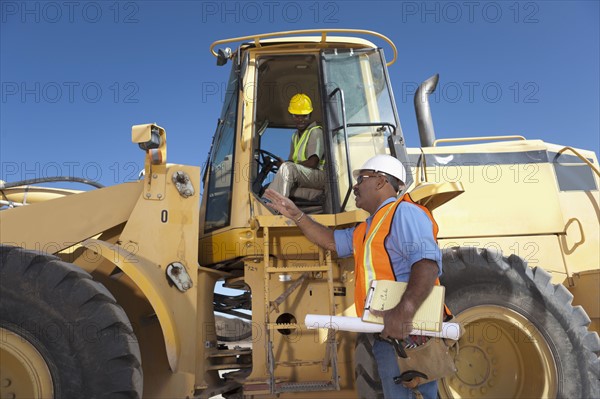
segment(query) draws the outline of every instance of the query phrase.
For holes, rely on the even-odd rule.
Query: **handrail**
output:
[[[392,65],[397,59],[397,49],[394,43],[386,36],[373,31],[360,29],[306,29],[300,30],[285,31],[261,34],[244,36],[240,37],[219,40],[212,43],[210,47],[210,51],[216,58],[219,54],[213,50],[218,45],[253,40],[257,48],[262,46],[260,40],[268,38],[281,37],[304,34],[320,34],[322,43],[326,43],[327,34],[332,33],[343,33],[369,35],[376,37],[386,42],[390,46],[393,51],[393,57],[391,61],[387,62],[388,67]]]
[[[349,187],[341,207],[341,211],[343,212],[346,206],[350,196],[352,189],[352,173],[350,163],[350,153],[348,140],[347,123],[345,111],[345,104],[344,93],[342,89],[338,87],[329,94],[330,100],[336,93],[340,93],[340,100],[342,119],[342,126],[335,129],[335,132],[341,128],[343,129],[344,141],[346,153],[347,160],[346,161],[346,165],[348,177]]]
[[[577,157],[585,163],[600,177],[600,170],[596,167],[586,158],[583,155],[573,148],[569,146],[565,146],[559,151],[558,152],[559,155],[568,150],[569,151],[573,152]]]
[[[490,136],[474,137],[452,138],[438,139],[433,142],[433,147],[437,146],[437,144],[442,143],[452,143],[470,141],[482,141],[505,140],[515,140],[513,139],[522,140],[526,140],[525,136],[517,135],[508,135],[504,136]]]
[[[349,123],[345,126],[348,127],[373,127],[378,126],[383,127],[387,127],[391,128],[391,134],[394,135],[396,130],[396,126],[394,124],[387,122],[358,122],[356,123]],[[337,131],[342,129],[343,127],[344,126],[339,126],[334,129],[332,129],[333,132],[337,132]]]
[[[20,181],[12,182],[7,182],[0,180],[0,190],[2,190],[10,188],[26,186],[35,184],[52,183],[62,182],[75,183],[80,183],[90,185],[96,188],[104,188],[104,185],[89,179],[79,177],[67,176],[51,176],[49,177],[44,177],[28,179]]]

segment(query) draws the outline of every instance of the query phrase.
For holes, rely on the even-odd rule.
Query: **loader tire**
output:
[[[382,387],[373,353],[374,334],[358,333],[355,348],[355,355],[354,359],[355,373],[355,385],[358,398],[365,399],[384,399]]]
[[[600,341],[596,333],[587,331],[590,320],[583,308],[571,305],[572,295],[563,285],[552,285],[550,274],[541,268],[529,268],[524,260],[514,255],[505,258],[498,252],[482,249],[459,247],[444,250],[442,283],[446,288],[446,303],[455,316],[455,320],[463,323],[464,333],[459,342],[459,351],[456,363],[458,371],[455,375],[440,381],[439,387],[442,398],[598,398],[600,363],[597,354],[600,350]]]
[[[141,398],[143,382],[139,347],[127,316],[109,291],[79,267],[62,261],[57,257],[16,247],[1,245],[0,250],[0,370],[1,376],[0,397],[33,398]]]

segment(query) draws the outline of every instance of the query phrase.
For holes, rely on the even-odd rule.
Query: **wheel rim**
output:
[[[53,386],[51,374],[47,364],[42,355],[28,339],[10,330],[0,327],[0,397],[16,399],[23,398],[53,398]]]
[[[439,385],[441,396],[451,398],[476,398],[555,397],[557,392],[557,369],[551,349],[546,340],[537,328],[522,315],[508,308],[491,305],[471,307],[456,316],[456,321],[462,323],[465,332],[459,341],[459,351],[456,361],[458,372],[453,376],[442,380]]]

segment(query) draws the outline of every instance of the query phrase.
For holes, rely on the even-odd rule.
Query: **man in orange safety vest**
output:
[[[365,162],[361,168],[353,171],[353,175],[356,180],[353,190],[357,207],[364,209],[370,214],[366,221],[355,227],[335,231],[316,222],[301,211],[292,201],[272,190],[266,190],[264,197],[269,200],[268,205],[294,221],[308,239],[321,247],[337,252],[338,257],[355,256],[355,302],[357,314],[362,315],[366,294],[371,280],[383,279],[407,282],[408,286],[400,302],[394,309],[380,313],[384,318],[384,328],[381,334],[382,338],[405,339],[413,328],[412,322],[415,312],[428,296],[441,273],[441,252],[437,244],[437,225],[427,209],[414,203],[407,194],[397,199],[398,193],[403,190],[407,172],[399,160],[389,155],[376,155]],[[396,383],[393,379],[400,375],[394,347],[387,340],[374,340],[373,351],[385,398],[410,398],[415,394],[427,399],[437,398],[437,381],[432,381],[415,387],[415,383],[408,382]]]

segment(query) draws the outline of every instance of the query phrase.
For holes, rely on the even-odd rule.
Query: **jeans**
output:
[[[395,350],[390,343],[376,339],[373,345],[373,353],[377,364],[379,376],[381,380],[385,398],[388,399],[412,399],[416,398],[415,394],[412,390],[405,387],[401,384],[396,384],[393,379],[401,374],[397,363]],[[421,385],[416,388],[421,394],[424,399],[436,399],[438,385],[436,380],[428,383]]]

